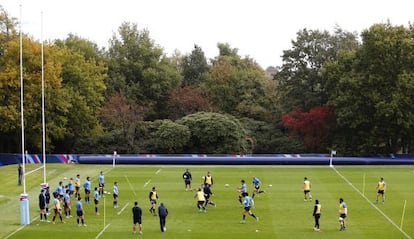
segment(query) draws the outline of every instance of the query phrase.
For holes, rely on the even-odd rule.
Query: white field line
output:
[[[135,190],[134,189],[127,176],[125,174],[125,177],[131,189],[135,196],[136,196]]]
[[[28,225],[23,225],[21,226],[14,231],[10,234],[3,239],[7,239],[9,238],[21,230],[27,226]],[[41,216],[37,216],[31,220],[31,223],[35,222],[34,221],[39,219],[40,217]]]
[[[145,181],[144,187],[146,187],[151,181],[151,179],[149,179],[146,183]]]
[[[333,170],[349,185],[363,198],[373,207],[391,224],[401,232],[406,238],[411,239],[413,238],[404,231],[391,219],[380,209],[374,204],[358,189],[346,178],[338,171],[337,171],[335,167],[332,167]]]
[[[24,174],[25,176],[30,175],[30,174],[35,172],[39,170],[44,168],[44,165],[40,166],[40,167],[30,171]]]
[[[128,202],[117,214],[118,215],[120,215],[126,208],[129,204]]]
[[[110,225],[111,224],[107,224],[95,238],[96,239],[98,239],[103,233]]]
[[[160,173],[162,170],[163,169],[158,169],[155,173],[156,175]]]

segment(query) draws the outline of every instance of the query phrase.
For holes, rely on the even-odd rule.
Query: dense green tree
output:
[[[130,23],[123,23],[118,30],[118,35],[114,34],[110,42],[108,53],[109,78],[106,81],[108,97],[116,92],[125,92],[127,99],[132,100],[147,107],[155,109],[154,106],[161,101],[165,100],[168,91],[173,88],[179,86],[181,79],[180,75],[176,68],[175,62],[165,56],[161,47],[157,46],[151,38],[147,30],[138,30],[137,25]]]
[[[329,91],[326,84],[321,75],[321,69],[325,63],[335,61],[340,50],[348,50],[355,49],[358,45],[356,34],[342,31],[342,29],[337,28],[335,33],[331,34],[327,31],[312,30],[302,29],[297,34],[296,40],[292,40],[292,49],[285,50],[283,54],[283,64],[279,72],[275,73],[275,78],[278,82],[278,92],[280,95],[282,111],[289,112],[299,107],[306,111],[315,106],[322,106],[327,103]]]
[[[199,46],[195,45],[193,50],[190,54],[183,57],[181,69],[182,69],[183,80],[182,83],[183,86],[191,86],[196,87],[202,85],[206,80],[209,75],[209,70],[210,66],[208,65],[207,60],[203,51]]]
[[[151,139],[149,142],[152,144],[147,144],[147,151],[155,153],[168,153],[166,154],[182,153],[184,148],[189,142],[191,134],[190,129],[186,126],[176,123],[170,120],[158,120],[153,123],[153,126],[156,126],[156,130],[151,134]]]
[[[395,153],[401,150],[408,152],[406,149],[413,145],[414,113],[414,43],[413,38],[414,32],[411,27],[393,26],[389,23],[374,25],[362,33],[362,46],[356,51],[343,54],[337,64],[327,65],[324,74],[332,86],[336,85],[329,102],[335,109],[339,133],[336,142],[336,147],[341,149],[344,153],[353,154]]]
[[[237,49],[233,49],[227,44],[218,43],[218,47],[221,54],[213,60],[213,65],[211,69],[211,75],[208,81],[207,87],[215,104],[221,111],[240,117],[248,117],[256,119],[264,119],[269,111],[273,111],[274,106],[273,103],[269,103],[269,97],[271,92],[266,89],[272,88],[271,80],[266,75],[265,71],[252,59],[248,57],[242,58],[237,53]]]
[[[194,114],[188,115],[177,121],[178,124],[184,125],[189,128],[191,135],[189,142],[185,150],[188,153],[199,153],[222,154],[247,154],[252,152],[252,146],[250,141],[249,141],[245,130],[242,126],[239,120],[232,116],[215,113],[199,112]]]

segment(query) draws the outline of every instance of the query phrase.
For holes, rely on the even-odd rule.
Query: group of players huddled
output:
[[[78,173],[75,178],[76,179],[70,178],[66,186],[60,181],[54,191],[51,192],[49,184],[45,183],[41,184],[41,190],[39,197],[40,221],[49,222],[48,217],[49,214],[50,202],[53,209],[54,214],[51,222],[54,224],[57,217],[59,217],[61,223],[66,223],[63,219],[63,212],[67,219],[72,218],[71,208],[72,210],[72,200],[77,202],[74,203],[76,209],[77,223],[80,226],[86,226],[84,219],[85,210],[84,211],[81,193],[81,186],[84,188],[84,198],[85,204],[90,204],[90,198],[92,185],[89,175],[81,185],[80,175]],[[98,186],[94,188],[93,196],[95,208],[95,214],[99,216],[99,199],[104,196],[105,177],[102,171],[101,171],[98,177]],[[114,208],[118,207],[117,198],[118,200],[118,187],[117,182],[114,182],[113,189],[113,204]],[[52,199],[51,195],[53,196],[53,201]]]

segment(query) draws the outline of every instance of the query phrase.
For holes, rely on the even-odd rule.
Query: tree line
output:
[[[333,149],[343,155],[360,155],[410,153],[413,145],[414,119],[414,25],[395,26],[390,23],[372,25],[360,34],[335,27],[334,32],[304,29],[298,31],[291,48],[283,51],[282,66],[268,67],[265,71],[253,58],[239,55],[238,50],[227,43],[218,43],[218,56],[208,60],[200,46],[195,45],[190,54],[176,53],[169,57],[151,37],[148,29],[139,29],[135,23],[124,22],[109,40],[109,49],[100,48],[93,42],[73,34],[64,39],[58,39],[43,43],[44,60],[46,147],[47,153],[109,153],[113,151],[124,154],[151,153],[261,154],[280,153],[323,153]],[[21,148],[20,98],[20,40],[17,21],[0,6],[0,152],[7,153],[19,152]],[[41,82],[41,43],[27,34],[23,34],[22,43],[23,55],[25,146],[30,153],[42,152]]]

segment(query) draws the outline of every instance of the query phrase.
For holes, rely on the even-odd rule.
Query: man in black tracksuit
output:
[[[158,213],[160,221],[160,226],[161,232],[167,231],[166,230],[166,218],[168,214],[168,209],[163,205],[165,204],[161,203],[158,209]]]

